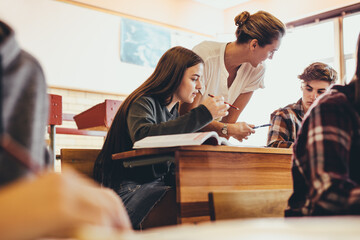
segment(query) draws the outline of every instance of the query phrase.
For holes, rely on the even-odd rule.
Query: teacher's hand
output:
[[[250,124],[245,123],[247,122],[236,122],[236,123],[228,125],[228,129],[229,135],[233,137],[241,142],[244,140],[247,140],[249,136],[253,133],[255,133],[255,130],[252,128],[256,125]]]

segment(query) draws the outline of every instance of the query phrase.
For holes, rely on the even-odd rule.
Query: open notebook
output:
[[[169,135],[149,136],[142,139],[134,143],[133,149],[146,148],[170,147],[181,146],[200,145],[204,144],[211,145],[232,145],[227,139],[218,135],[214,130],[210,132],[198,132],[194,133],[174,134]]]

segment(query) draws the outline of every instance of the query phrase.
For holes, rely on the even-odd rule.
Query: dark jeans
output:
[[[169,191],[172,187],[165,184],[163,179],[160,178],[147,183],[139,183],[135,181],[131,180],[123,180],[117,193],[121,198],[125,206],[134,229],[139,229],[141,223],[158,201],[160,201],[167,191]]]

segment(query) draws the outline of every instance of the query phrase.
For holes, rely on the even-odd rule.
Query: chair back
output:
[[[292,189],[267,189],[265,190],[238,190],[232,191],[210,192],[209,195],[209,204],[211,221],[212,220],[244,218],[274,217],[284,217],[284,211],[287,205],[288,200],[293,191]]]
[[[69,165],[70,166],[79,172],[91,178],[93,178],[93,170],[95,161],[97,157],[101,150],[102,149],[67,149],[65,148],[60,150],[60,154],[61,164]]]

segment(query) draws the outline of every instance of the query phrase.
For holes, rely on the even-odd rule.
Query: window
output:
[[[357,14],[351,15],[344,17],[343,22],[343,32],[344,48],[345,70],[345,82],[348,83],[352,78],[355,72],[355,58],[354,54],[356,49],[356,43],[358,35],[360,31],[360,15],[359,13]]]
[[[326,63],[333,67],[338,73],[340,78],[340,74],[345,73],[345,79],[340,79],[339,83],[348,83],[354,75],[355,69],[355,60],[354,55],[357,37],[360,31],[360,3],[354,4],[287,23],[287,25],[294,27],[288,29],[286,34],[282,41],[279,51],[275,53],[273,60],[266,62],[267,68],[265,78],[265,89],[260,89],[255,91],[249,103],[239,117],[238,121],[243,121],[257,125],[270,122],[270,114],[275,110],[297,101],[302,95],[300,88],[300,82],[297,77],[311,63],[317,61]],[[256,130],[256,133],[250,136],[248,140],[242,142],[243,145],[266,146],[268,128],[261,128]],[[218,41],[233,41],[233,34],[228,36],[224,34],[218,36]],[[343,46],[339,46],[339,38],[343,38]],[[343,59],[344,63],[339,64]],[[236,140],[230,139],[232,141],[236,142]]]

